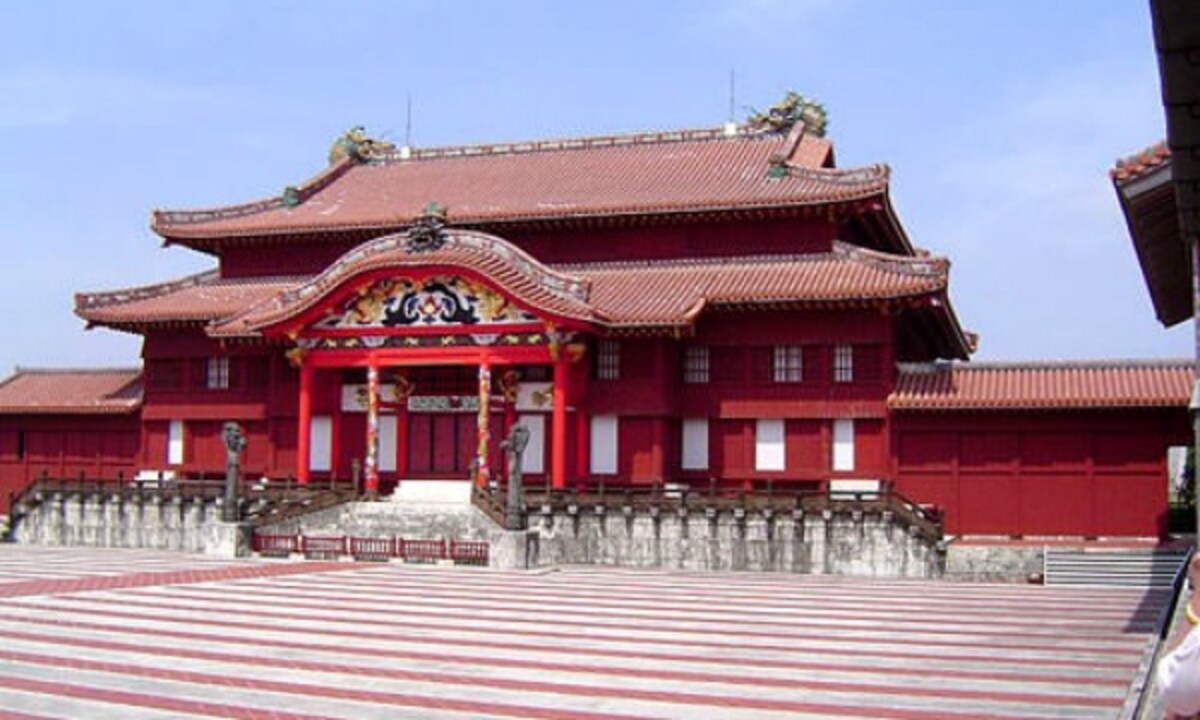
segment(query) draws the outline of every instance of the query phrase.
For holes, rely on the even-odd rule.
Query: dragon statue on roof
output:
[[[395,150],[395,144],[367,136],[364,126],[359,125],[352,127],[335,140],[328,153],[328,164],[335,164],[347,158],[351,158],[358,162],[364,162],[379,154],[385,153]]]
[[[825,135],[828,120],[826,108],[821,104],[808,99],[794,91],[789,91],[782,100],[764,111],[754,111],[746,123],[752,128],[772,132],[787,132],[798,122],[803,122],[807,131],[818,137]]]

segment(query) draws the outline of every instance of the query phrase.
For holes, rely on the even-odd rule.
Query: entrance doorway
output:
[[[429,475],[451,475],[465,477],[475,453],[477,438],[476,418],[473,414],[461,413],[414,413],[409,416],[408,431],[408,464],[407,473],[412,476]]]

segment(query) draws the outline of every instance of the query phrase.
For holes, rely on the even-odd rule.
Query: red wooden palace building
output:
[[[945,508],[948,533],[992,535],[1155,535],[1162,532],[1166,495],[1166,447],[1187,441],[1190,365],[1180,362],[966,364],[976,339],[963,330],[948,298],[949,262],[914,248],[893,211],[887,167],[836,168],[832,145],[811,118],[720,129],[431,149],[395,148],[351,132],[335,145],[327,170],[266,200],[209,210],[155,212],[152,227],[168,243],[213,256],[214,270],[158,285],[77,295],[77,312],[88,324],[143,336],[142,371],[20,371],[0,385],[0,490],[14,491],[39,474],[131,477],[140,472],[217,476],[223,469],[222,423],[237,420],[247,431],[246,475],[309,482],[360,475],[367,489],[385,494],[410,479],[494,479],[504,474],[498,443],[517,420],[530,430],[525,477],[554,485],[680,483],[819,488],[836,481],[891,480],[906,496]]]

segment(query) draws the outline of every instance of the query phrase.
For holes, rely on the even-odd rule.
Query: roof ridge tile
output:
[[[398,148],[374,155],[371,161],[379,163],[407,162],[453,158],[508,155],[595,149],[625,146],[707,141],[778,140],[779,135],[752,129],[745,125],[739,125],[735,134],[729,135],[722,126],[652,131],[639,131],[573,136],[533,140],[436,146],[425,148]]]
[[[1196,366],[1196,360],[1187,358],[1114,358],[1112,359],[1059,359],[976,361],[946,361],[942,360],[926,363],[896,363],[901,372],[921,373],[955,371],[1043,370],[1068,369],[1180,368]]]
[[[35,367],[18,365],[14,367],[13,376],[36,374],[42,375],[63,374],[133,374],[142,372],[142,367],[138,366],[118,367]]]
[[[212,284],[220,279],[219,269],[214,268],[172,280],[152,284],[91,293],[81,292],[75,294],[75,310],[77,314],[82,311],[131,302],[137,300],[162,296],[186,288]]]

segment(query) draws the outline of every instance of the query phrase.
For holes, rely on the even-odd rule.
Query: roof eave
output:
[[[745,213],[749,211],[813,211],[828,208],[839,210],[886,197],[886,179],[883,186],[867,188],[861,193],[850,197],[789,202],[751,202],[736,204],[715,202],[670,208],[655,207],[633,208],[616,208],[604,211],[528,214],[501,216],[454,216],[454,226],[466,229],[538,225],[550,223],[567,226],[597,222],[675,219],[686,221],[697,216]],[[178,244],[212,254],[218,254],[221,241],[284,237],[292,235],[359,233],[393,233],[411,225],[415,218],[398,218],[394,221],[338,225],[283,226],[234,230],[207,230],[199,226],[176,225],[169,228],[161,227],[156,230],[168,244]],[[905,236],[906,254],[912,255],[912,249]]]

